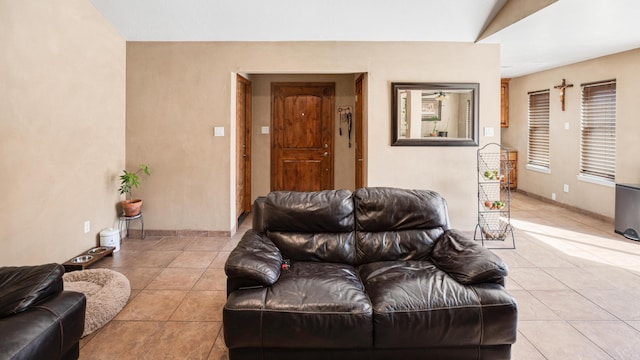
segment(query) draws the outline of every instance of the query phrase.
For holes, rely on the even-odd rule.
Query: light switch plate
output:
[[[269,126],[262,126],[261,129],[261,134],[269,134]]]
[[[214,136],[224,136],[224,127],[214,127]]]
[[[492,127],[485,127],[484,130],[484,135],[487,137],[493,137],[494,135],[494,128]]]

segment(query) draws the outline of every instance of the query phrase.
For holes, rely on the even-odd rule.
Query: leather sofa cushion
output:
[[[263,225],[268,236],[280,250],[284,258],[299,261],[317,261],[355,264],[355,243],[352,193],[347,190],[325,190],[327,191],[309,192],[280,191],[269,193],[264,202]]]
[[[356,253],[355,236],[354,232],[342,233],[298,233],[268,232],[268,236],[273,243],[279,248],[284,258],[296,261],[313,261],[342,263],[351,265],[355,264],[356,258]]]
[[[289,270],[283,270],[279,280],[272,287],[238,290],[231,293],[223,310],[224,332],[225,341],[230,349],[246,347],[351,349],[372,347],[373,335],[372,311],[371,304],[353,266],[342,264],[307,262],[294,262]]]
[[[350,232],[354,230],[353,206],[352,193],[348,190],[325,190],[316,192],[275,191],[268,194],[265,201],[263,219],[264,228],[268,231],[273,232],[318,233],[331,233]]]
[[[250,228],[243,236],[238,244],[230,254],[225,264],[225,273],[230,278],[241,278],[266,286],[270,285],[276,282],[280,276],[281,266],[283,260],[279,250],[265,235]]]
[[[440,227],[435,229],[375,232],[356,232],[356,264],[364,264],[372,262],[392,260],[419,260],[428,259],[431,255],[436,240],[442,235],[443,231]]]
[[[467,238],[457,231],[453,230],[449,230],[436,242],[432,255],[432,259],[435,264],[459,282],[463,284],[471,284],[491,282],[500,283],[504,283],[504,278],[508,273],[507,267],[503,260],[489,250],[483,247],[477,242]]]
[[[380,187],[376,188],[360,188],[354,193],[357,236],[356,240],[357,250],[356,264],[364,264],[372,262],[388,260],[419,260],[429,258],[435,242],[449,225],[447,214],[446,203],[442,197],[434,192],[426,190],[411,190]]]
[[[517,305],[500,284],[484,284],[477,287],[461,285],[447,274],[428,261],[389,261],[366,264],[359,267],[358,271],[372,303],[374,315],[374,348],[400,348],[495,345],[511,343],[515,342],[517,315]]]
[[[438,193],[427,190],[411,190],[381,187],[359,188],[354,192],[355,202],[355,210],[356,230],[366,232],[400,231],[404,230],[427,229],[439,228],[448,229],[449,225],[446,202]]]
[[[0,317],[11,315],[24,311],[53,295],[60,293],[63,289],[62,275],[64,274],[64,266],[52,263],[35,266],[11,267],[4,267],[0,268]]]

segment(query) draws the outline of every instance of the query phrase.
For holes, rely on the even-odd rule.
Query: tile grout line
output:
[[[616,358],[598,344],[593,341],[590,337],[585,334],[576,327],[569,321],[567,321],[567,324],[577,331],[580,335],[581,335],[596,347],[599,349],[613,360],[616,360]]]
[[[574,293],[580,297],[606,313],[610,315],[619,321],[624,321],[617,316],[585,296],[577,290],[567,284],[561,280],[557,278],[543,268],[540,268],[543,272],[555,280],[559,282],[565,286]],[[546,303],[537,297],[533,294],[530,294],[533,296],[544,304],[548,307]],[[555,291],[553,290],[546,290],[549,291]],[[552,309],[549,310],[553,311]],[[559,314],[556,315],[560,316]]]
[[[536,352],[546,360],[549,360],[547,356],[543,353],[541,349],[539,349],[533,341],[527,337],[524,333],[519,330],[518,329],[518,334],[526,339],[529,344],[536,350]]]

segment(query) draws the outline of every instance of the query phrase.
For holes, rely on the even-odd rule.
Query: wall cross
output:
[[[562,82],[560,85],[553,86],[555,87],[553,88],[560,89],[560,94],[559,94],[562,106],[562,111],[565,111],[565,89],[568,88],[573,87],[573,84],[566,84],[566,82],[564,78],[563,77]]]

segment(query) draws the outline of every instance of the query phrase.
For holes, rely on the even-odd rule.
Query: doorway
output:
[[[271,190],[314,191],[329,189],[333,189],[334,183],[334,122],[333,117],[335,97],[335,83],[272,83],[271,88],[272,113],[271,118],[272,129],[271,144]]]

